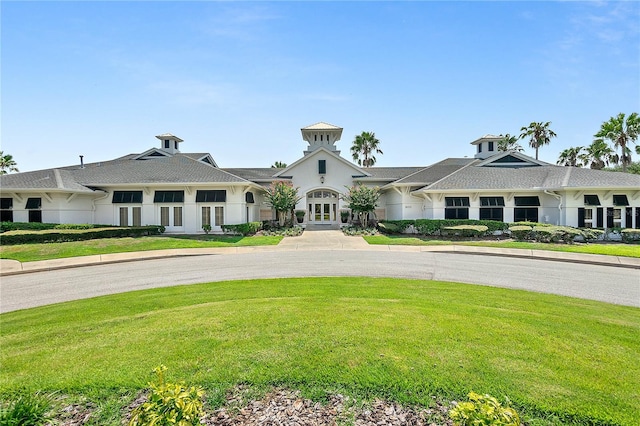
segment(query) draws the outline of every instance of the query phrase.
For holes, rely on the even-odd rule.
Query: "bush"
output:
[[[528,225],[513,225],[508,228],[510,232],[512,237],[517,240],[520,241],[532,240],[533,238],[532,230],[533,230],[532,226]]]
[[[147,225],[149,226],[135,227],[115,228],[80,230],[47,230],[30,232],[14,231],[16,233],[3,234],[0,237],[0,245],[10,245],[36,243],[51,243],[75,241],[80,241],[107,238],[118,238],[131,237],[135,238],[145,236],[158,235],[164,232],[164,227],[160,225]]]
[[[274,226],[262,231],[263,235],[272,236],[301,236],[304,230],[301,226],[286,227],[282,227]]]
[[[442,235],[442,229],[445,228],[463,225],[484,226],[488,227],[486,233],[492,233],[498,231],[504,231],[509,227],[506,223],[498,221],[484,220],[458,219],[419,219],[415,221],[415,226],[417,233],[430,236],[437,236]]]
[[[137,407],[132,413],[128,426],[146,426],[151,425],[158,426],[179,425],[177,426],[200,425],[200,419],[204,414],[202,398],[205,392],[199,387],[188,387],[183,383],[171,384],[164,381],[164,373],[168,368],[162,365],[153,370],[157,376],[157,383],[149,383],[151,390],[148,401]]]
[[[99,228],[114,227],[111,225],[79,224],[60,224],[50,223],[28,222],[0,222],[0,232],[5,232],[18,230],[35,231],[58,229],[64,230],[81,229],[88,229]]]
[[[29,394],[22,394],[7,402],[0,403],[0,425],[5,426],[31,426],[42,425],[51,419],[50,413],[53,404],[51,395]]]
[[[343,233],[348,236],[374,235],[377,235],[377,230],[375,227],[371,227],[363,228],[359,226],[346,226],[342,228]]]
[[[633,243],[640,242],[640,229],[635,229],[627,228],[629,229],[625,229],[621,230],[621,232],[622,240],[626,243]]]
[[[248,223],[229,225],[222,225],[221,227],[224,232],[229,234],[246,236],[249,235],[253,235],[259,231],[263,226],[262,222],[248,222]]]
[[[449,236],[450,235],[465,237],[478,237],[486,234],[489,228],[485,225],[458,225],[456,226],[451,226],[442,228],[441,235]]]
[[[509,407],[503,407],[497,399],[486,394],[480,395],[472,392],[467,396],[471,401],[457,403],[457,406],[449,411],[449,416],[453,421],[455,426],[469,426],[473,425],[482,426],[520,426],[521,422],[519,416],[515,410]]]
[[[415,220],[401,220],[391,221],[385,220],[378,223],[378,229],[382,232],[386,234],[401,234],[405,232],[409,227],[415,225]]]

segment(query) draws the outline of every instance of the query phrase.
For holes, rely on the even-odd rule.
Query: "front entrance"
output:
[[[338,199],[338,195],[336,192],[323,190],[309,192],[307,195],[308,211],[308,223],[315,224],[332,224],[337,223]]]

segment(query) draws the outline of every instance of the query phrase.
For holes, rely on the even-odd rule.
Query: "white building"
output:
[[[158,135],[159,147],[107,161],[0,176],[1,221],[130,225],[163,224],[168,232],[201,233],[203,224],[210,224],[213,231],[220,231],[220,225],[272,219],[276,216],[264,199],[264,188],[275,181],[291,181],[302,197],[296,209],[306,210],[305,224],[340,224],[340,210],[347,208],[340,195],[357,182],[380,188],[382,194],[376,213],[378,219],[462,218],[499,220],[509,222],[526,220],[581,227],[640,227],[640,176],[630,174],[551,165],[514,151],[497,152],[498,136],[487,135],[471,143],[478,150],[473,158],[448,158],[427,167],[359,167],[341,156],[336,146],[342,135],[342,128],[321,122],[301,129],[303,139],[308,145],[301,158],[284,169],[266,168],[220,168],[209,153],[182,153],[180,147],[185,142],[171,134]]]

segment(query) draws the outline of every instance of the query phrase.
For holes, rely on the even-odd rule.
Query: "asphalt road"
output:
[[[0,313],[55,303],[135,290],[224,280],[308,276],[371,276],[428,279],[486,285],[542,292],[632,306],[640,307],[640,272],[636,269],[596,265],[505,257],[444,253],[414,252],[384,252],[347,250],[329,251],[289,251],[220,255],[193,256],[129,262],[49,271],[2,277],[0,284]]]

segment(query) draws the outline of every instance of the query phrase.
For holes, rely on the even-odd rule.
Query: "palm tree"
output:
[[[287,166],[287,164],[283,162],[277,161],[270,167],[273,168],[286,168]]]
[[[584,147],[571,147],[561,152],[557,162],[558,165],[577,167],[582,167],[582,163],[577,160],[581,160],[580,153]]]
[[[631,163],[631,150],[629,145],[632,141],[634,144],[640,134],[640,116],[634,112],[625,118],[625,113],[620,113],[615,117],[611,117],[609,121],[603,123],[599,131],[593,136],[599,140],[607,140],[611,141],[616,149],[620,147],[621,153],[620,157],[622,165],[622,170],[626,171],[627,164]]]
[[[3,151],[0,151],[0,176],[12,172],[19,172],[18,167],[17,169],[17,164],[13,159],[12,155],[8,154],[5,155]]]
[[[507,133],[508,134],[499,136],[503,138],[497,144],[498,151],[504,152],[508,151],[512,151],[523,152],[524,150],[522,146],[518,142],[518,138]]]
[[[617,164],[619,159],[618,156],[608,144],[602,140],[597,139],[592,142],[592,144],[584,148],[584,152],[578,156],[585,166],[588,165],[592,169],[600,170],[609,165],[610,164]]]
[[[374,153],[383,154],[382,150],[379,147],[380,141],[375,137],[375,133],[371,132],[363,132],[355,137],[351,150],[354,161],[356,161],[359,166],[370,167],[374,165],[376,161],[376,157],[373,155]]]
[[[542,146],[550,143],[550,138],[558,136],[549,128],[550,122],[543,123],[541,122],[533,122],[527,127],[522,127],[521,132],[520,139],[530,138],[529,145],[535,149],[536,157],[535,155],[536,161],[538,158],[538,149]]]

